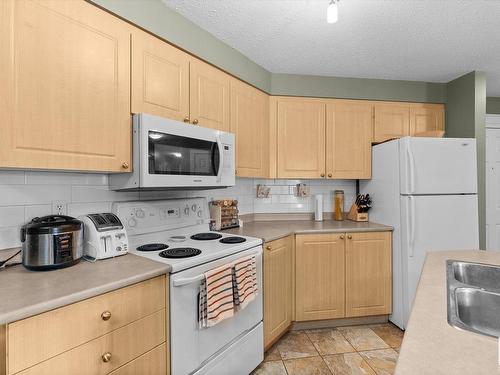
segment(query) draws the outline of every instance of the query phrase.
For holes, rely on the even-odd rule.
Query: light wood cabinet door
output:
[[[97,171],[129,171],[131,155],[130,80],[130,25],[84,1],[33,0],[29,1],[2,0],[0,8],[0,115],[2,119],[0,143],[0,167],[34,168]]]
[[[191,123],[201,126],[228,132],[230,131],[230,76],[223,72],[199,60],[192,58],[190,65],[190,111]]]
[[[370,102],[346,100],[333,100],[328,102],[327,107],[326,150],[326,164],[327,178],[344,179],[367,179],[371,178],[371,145],[373,126],[373,106]]]
[[[236,141],[236,175],[240,177],[268,177],[269,173],[269,100],[268,95],[236,79],[231,79],[231,109],[230,113],[231,123],[230,131],[235,133]]]
[[[132,35],[132,87],[131,104],[133,113],[147,113],[180,121],[189,120],[189,70],[190,56],[182,51],[157,38],[137,29]]]
[[[445,131],[445,112],[444,105],[440,104],[428,104],[412,103],[410,106],[410,135],[414,135],[430,131]]]
[[[291,323],[292,319],[292,262],[293,250],[292,237],[288,236],[265,244],[264,257],[264,346],[267,348],[287,330]]]
[[[132,361],[112,372],[108,375],[138,375],[136,374],[145,375],[167,375],[169,371],[167,373],[167,364],[166,359],[167,355],[166,348],[166,343],[160,345]]]
[[[345,308],[344,304],[345,292],[344,266],[345,256],[345,245],[344,234],[296,235],[295,261],[296,267],[295,283],[296,293],[296,321],[302,321],[341,318],[345,316]]]
[[[391,241],[391,232],[368,232],[364,233],[346,233],[346,257],[345,261],[346,267],[346,317],[354,317],[387,314],[391,314],[392,304],[392,297],[391,284],[392,280],[391,261],[392,248]]]
[[[324,178],[325,172],[325,103],[319,100],[300,98],[280,98],[277,103],[277,178]]]
[[[399,138],[410,135],[410,123],[409,119],[410,115],[410,104],[406,103],[382,102],[378,102],[374,104],[374,142],[383,142],[390,139]]]

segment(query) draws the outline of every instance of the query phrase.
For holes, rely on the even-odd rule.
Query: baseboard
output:
[[[303,322],[293,322],[292,325],[291,330],[301,330],[312,329],[329,328],[347,326],[358,325],[379,324],[388,322],[388,315],[379,315],[375,316],[364,317],[350,318],[344,318],[328,320],[309,321]]]

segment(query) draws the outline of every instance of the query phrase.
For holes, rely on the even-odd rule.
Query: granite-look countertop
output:
[[[457,374],[478,375],[489,375],[500,374],[500,367],[498,363],[498,339],[451,327],[447,322],[446,260],[451,259],[491,264],[500,265],[500,252],[476,251],[433,252],[428,254],[415,298],[407,329],[405,333],[396,369],[395,375],[453,375]]]
[[[6,268],[0,270],[0,324],[8,323],[41,313],[139,282],[170,272],[169,266],[163,263],[151,261],[143,257],[128,254],[119,257],[93,262],[82,260],[77,264],[67,268],[49,271],[30,271],[19,265]]]
[[[392,231],[393,227],[371,222],[356,222],[348,220],[341,221],[327,220],[319,222],[311,220],[277,220],[275,221],[255,221],[245,222],[243,227],[226,230],[224,232],[240,235],[261,238],[266,242],[275,240],[293,234],[335,233],[348,232],[390,231]]]

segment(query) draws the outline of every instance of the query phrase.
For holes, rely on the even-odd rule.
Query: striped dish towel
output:
[[[249,302],[251,302],[257,295],[258,291],[256,271],[256,257],[253,255],[238,260],[234,263],[233,278],[233,289],[235,310],[240,310],[245,308]]]
[[[211,327],[225,319],[233,316],[234,312],[233,292],[232,281],[232,264],[227,264],[211,270],[205,273],[205,280],[200,284],[199,305],[199,328]]]

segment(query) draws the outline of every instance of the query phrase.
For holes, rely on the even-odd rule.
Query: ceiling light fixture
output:
[[[327,21],[329,24],[333,24],[337,22],[338,20],[338,6],[337,4],[339,0],[331,0],[331,1],[327,9]]]

